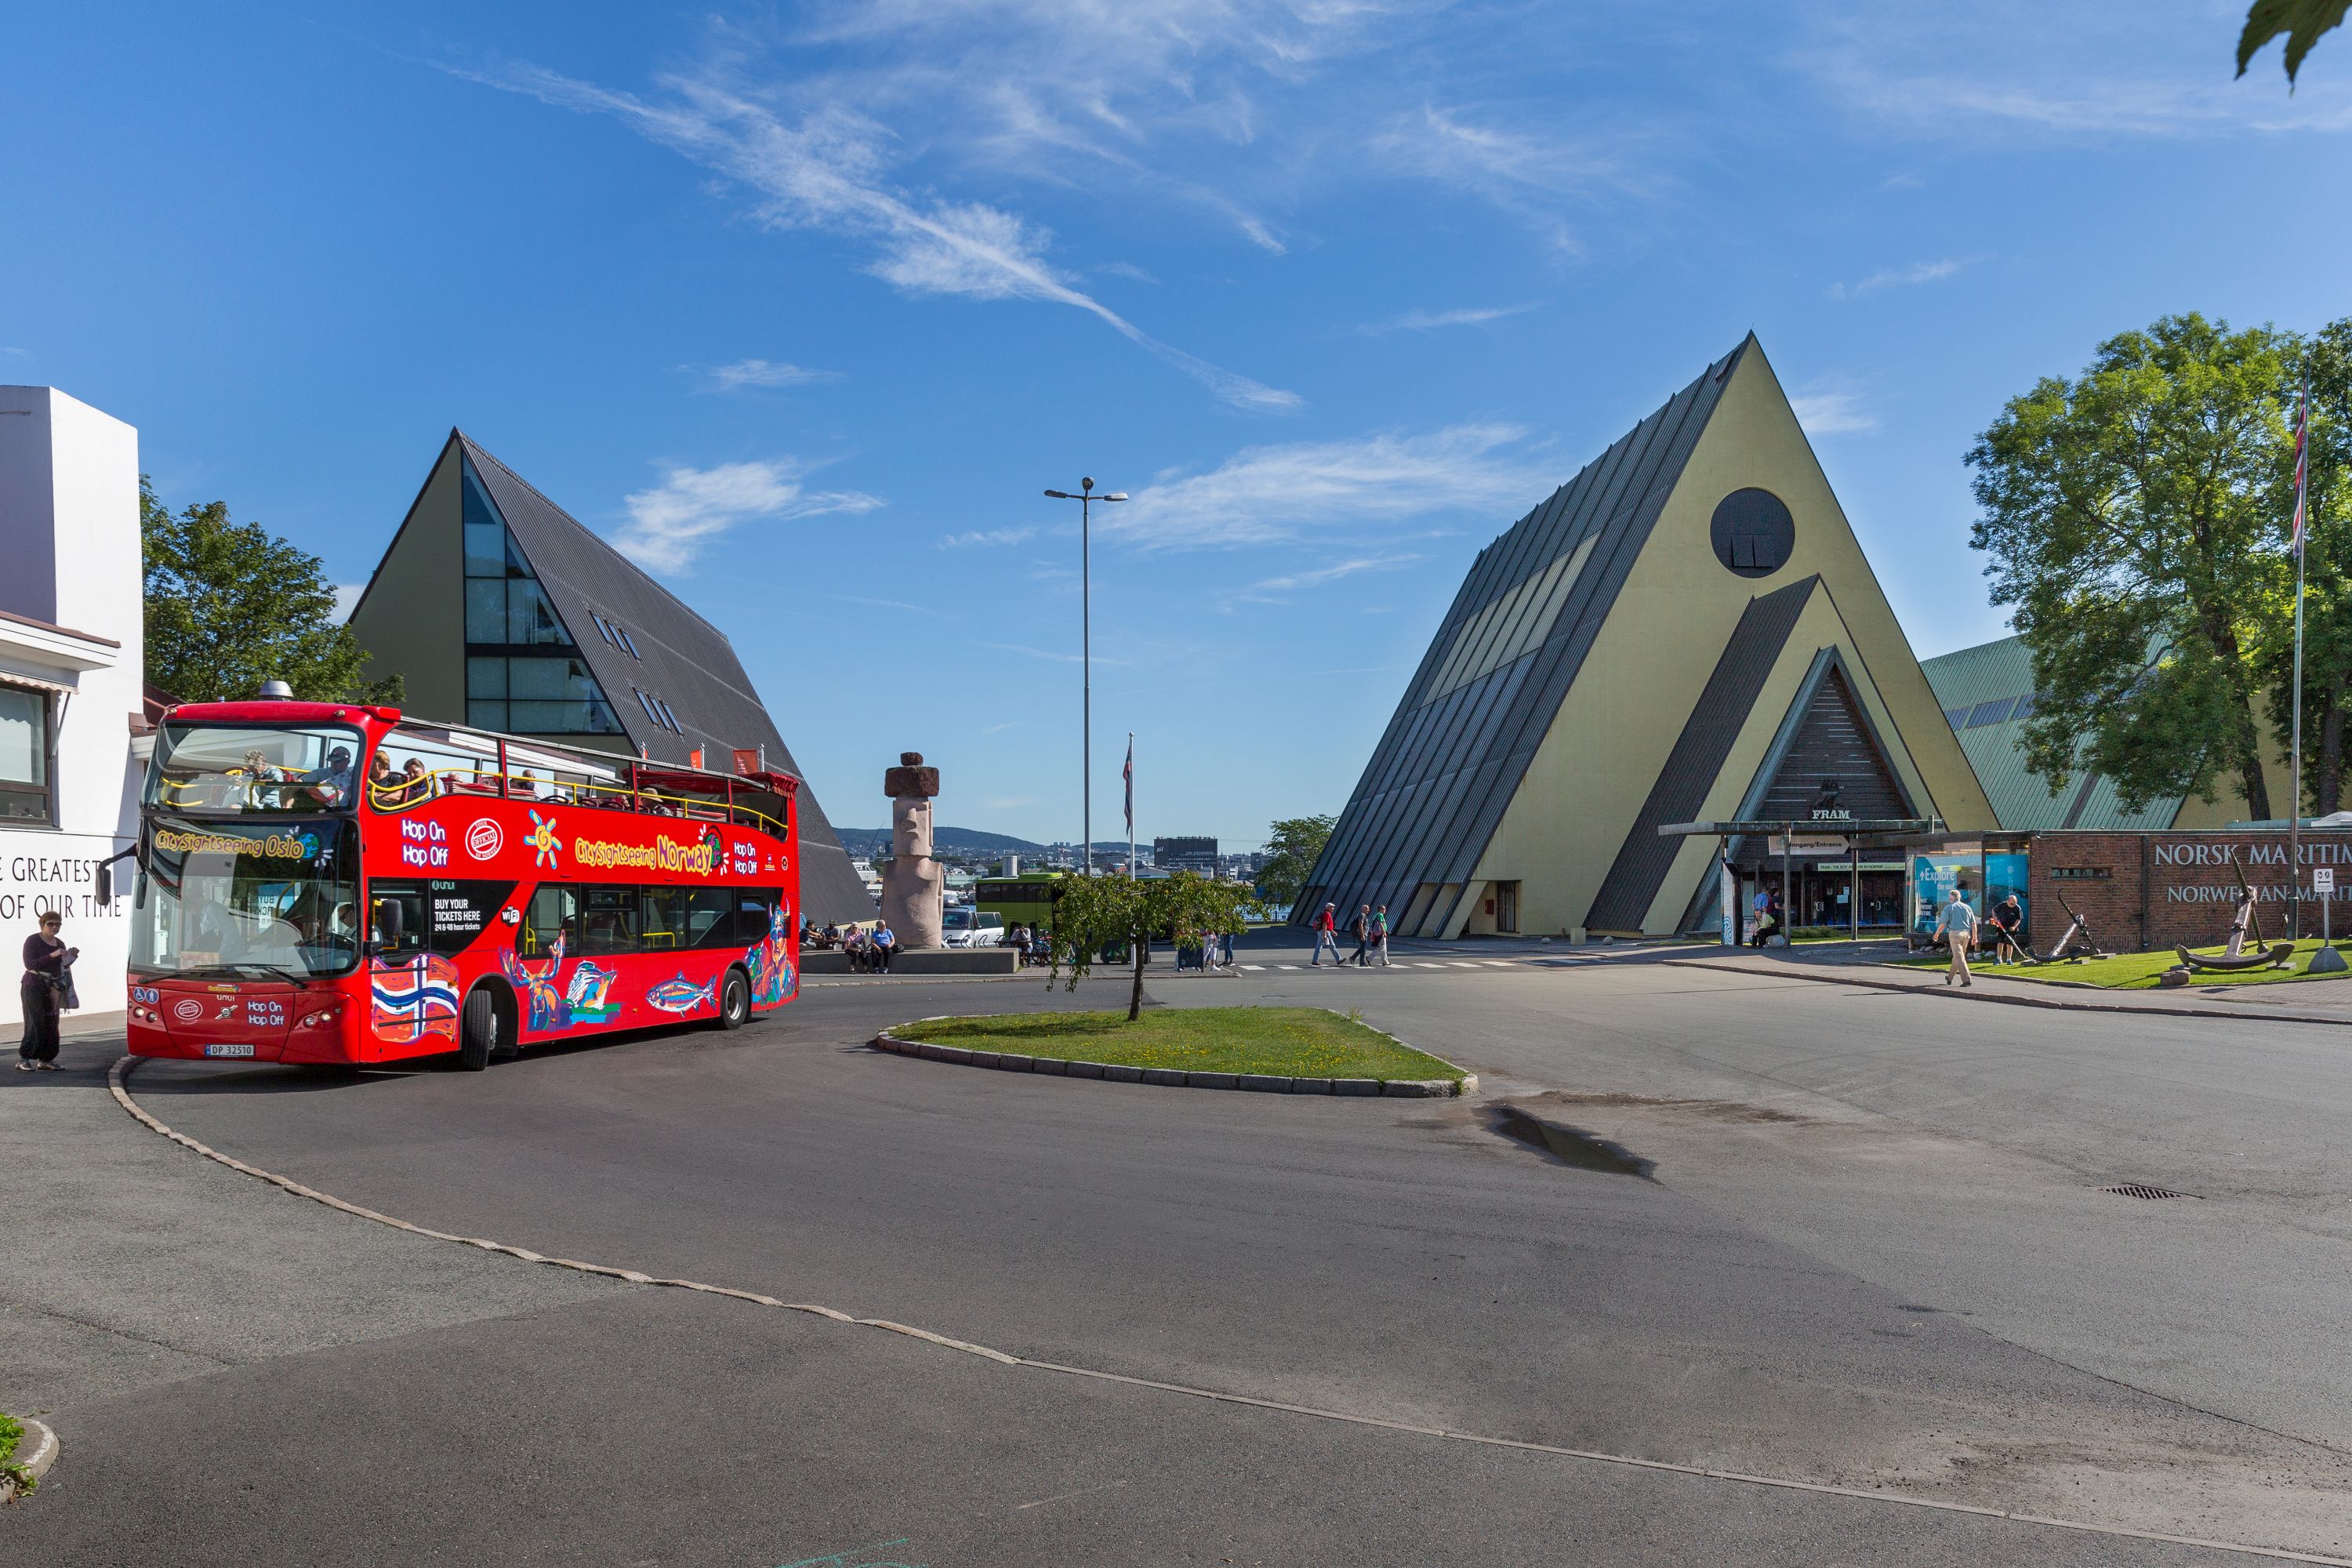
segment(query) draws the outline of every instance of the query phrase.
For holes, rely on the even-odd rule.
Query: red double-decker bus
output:
[[[730,1029],[797,994],[795,778],[746,763],[737,773],[679,768],[412,719],[389,707],[257,700],[177,706],[163,718],[146,780],[133,894],[129,987],[129,1048],[138,1056],[356,1065],[453,1052],[470,1069],[533,1044],[599,1032],[702,1020]]]

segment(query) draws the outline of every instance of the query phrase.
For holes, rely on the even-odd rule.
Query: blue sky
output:
[[[1271,817],[1339,809],[1475,552],[1752,327],[1759,332],[1920,655],[2001,635],[1968,541],[1967,445],[2011,394],[2082,366],[2102,337],[2179,310],[2307,330],[2352,310],[2346,272],[2352,39],[2324,40],[2291,97],[2272,50],[2242,81],[2230,76],[2242,4],[1504,5],[888,2],[859,8],[356,5],[329,8],[16,7],[0,58],[0,380],[52,383],[141,426],[144,464],[173,502],[222,499],[363,581],[453,423],[635,555],[730,633],[830,814],[848,826],[884,822],[879,771],[907,748],[943,765],[942,821],[1047,839],[1077,835],[1077,520],[1038,492],[1091,476],[1137,497],[1095,531],[1097,834],[1118,832],[1118,753],[1138,731],[1139,831],[1258,839]]]

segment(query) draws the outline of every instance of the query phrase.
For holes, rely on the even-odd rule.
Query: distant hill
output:
[[[1043,854],[1047,847],[1011,836],[978,830],[935,825],[933,832],[934,846],[940,852],[976,855]],[[835,830],[844,847],[854,858],[867,858],[888,853],[891,837],[889,828],[865,829],[839,827]]]

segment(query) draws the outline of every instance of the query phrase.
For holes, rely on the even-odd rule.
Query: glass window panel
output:
[[[0,781],[38,786],[46,782],[47,702],[43,695],[14,688],[0,687]]]
[[[511,728],[519,732],[533,734],[605,734],[621,732],[607,706],[600,701],[562,700],[519,700],[509,703]]]
[[[504,658],[475,656],[467,659],[467,690],[469,698],[501,698],[507,695],[508,662]]]
[[[638,893],[635,888],[593,887],[582,891],[582,952],[591,954],[625,952],[637,951]]]
[[[586,700],[599,695],[598,688],[584,661],[574,658],[515,658],[509,666],[509,694],[517,699]]]
[[[579,948],[579,902],[576,890],[567,886],[541,886],[532,896],[517,938],[520,955],[527,958],[541,957],[551,952],[560,937],[567,952]]]
[[[504,526],[494,522],[485,524],[468,521],[464,528],[465,576],[480,578],[501,578],[505,576],[508,553]]]
[[[508,583],[508,640],[511,644],[532,645],[562,645],[569,640],[541,585],[534,578],[524,577]]]
[[[505,584],[499,580],[467,579],[465,583],[466,599],[466,638],[470,644],[502,644],[508,641],[508,622]]]
[[[646,951],[671,951],[687,946],[687,890],[680,888],[648,888],[641,889],[643,921],[639,933],[642,947]]]
[[[508,703],[494,700],[469,700],[467,703],[467,722],[474,726],[503,731],[509,728]]]
[[[738,893],[729,889],[701,889],[686,890],[685,945],[700,948],[746,946],[748,939],[740,936],[736,910]]]

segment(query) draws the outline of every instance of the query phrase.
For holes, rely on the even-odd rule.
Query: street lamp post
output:
[[[1081,491],[1076,494],[1048,489],[1043,493],[1050,499],[1079,499],[1082,510],[1082,825],[1085,875],[1093,875],[1091,847],[1090,634],[1090,503],[1094,499],[1117,503],[1129,499],[1125,492],[1113,492],[1099,496],[1093,495],[1095,481],[1091,477],[1083,478]]]

